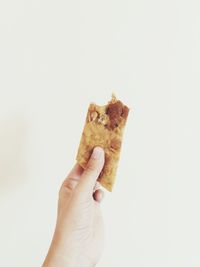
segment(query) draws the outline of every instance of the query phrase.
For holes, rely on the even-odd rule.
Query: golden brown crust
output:
[[[79,147],[77,156],[77,160],[82,167],[86,168],[87,163],[94,148],[94,147],[99,146],[103,148],[105,152],[105,164],[103,169],[100,175],[98,180],[107,190],[111,191],[114,184],[120,153],[123,134],[124,129],[127,119],[129,111],[128,107],[126,106],[120,101],[113,97],[111,101],[105,106],[99,106],[92,103],[89,107],[85,125],[82,135],[81,141]]]

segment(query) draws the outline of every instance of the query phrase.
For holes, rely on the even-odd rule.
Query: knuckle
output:
[[[62,198],[62,196],[70,193],[73,191],[73,187],[71,183],[67,182],[66,182],[64,183],[63,183],[59,191],[59,198]]]

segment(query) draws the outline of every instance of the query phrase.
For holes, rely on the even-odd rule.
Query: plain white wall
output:
[[[55,223],[58,190],[62,181],[74,163],[88,105],[92,101],[103,104],[109,100],[112,90],[132,108],[126,130],[122,154],[115,188],[112,194],[107,193],[102,207],[106,228],[106,241],[104,254],[98,267],[122,266],[141,267],[187,267],[200,266],[200,227],[199,204],[200,172],[199,168],[200,150],[200,109],[199,105],[200,89],[200,5],[198,0],[179,0],[160,1],[156,0],[90,1],[7,0],[0,2],[0,266],[31,267],[40,266],[49,246]]]

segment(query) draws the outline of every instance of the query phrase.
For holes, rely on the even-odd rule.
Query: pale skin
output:
[[[63,183],[60,190],[59,195],[57,221],[54,234],[50,248],[42,267],[94,267],[98,262],[102,254],[104,239],[104,230],[102,216],[100,208],[100,204],[103,197],[103,191],[97,188],[97,180],[104,165],[104,152],[102,148],[98,147],[94,149],[94,150],[85,170],[78,164],[76,164]]]

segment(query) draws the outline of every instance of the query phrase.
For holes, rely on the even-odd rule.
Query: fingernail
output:
[[[100,147],[95,147],[93,151],[92,156],[93,158],[98,159],[104,155],[104,150]]]

